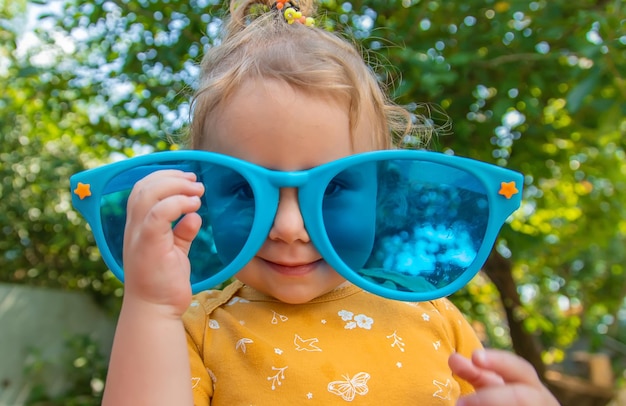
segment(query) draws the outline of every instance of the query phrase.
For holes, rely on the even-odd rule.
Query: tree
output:
[[[582,334],[600,343],[607,337],[626,339],[625,297],[626,173],[626,41],[624,1],[558,0],[545,1],[497,0],[438,1],[412,0],[358,0],[340,3],[324,0],[322,25],[329,29],[350,32],[378,64],[375,68],[382,80],[391,84],[395,98],[440,125],[450,116],[454,126],[451,132],[442,131],[431,142],[432,149],[449,151],[522,171],[526,176],[523,206],[503,229],[484,273],[452,299],[483,329],[489,345],[514,348],[542,371],[546,363],[559,362],[568,346]],[[37,32],[44,50],[55,58],[47,63],[15,56],[15,36],[2,41],[11,58],[3,83],[0,126],[7,152],[3,152],[1,215],[5,239],[0,247],[3,279],[92,289],[106,295],[119,288],[101,263],[82,219],[70,208],[67,178],[74,171],[104,162],[117,154],[129,156],[143,150],[167,150],[184,130],[189,108],[187,92],[195,86],[198,61],[219,32],[223,7],[219,1],[93,0],[66,4],[63,13],[43,18],[54,27]]]
[[[532,362],[539,371],[543,371],[543,360],[559,360],[562,352],[576,337],[580,326],[586,334],[605,333],[607,313],[617,316],[626,290],[624,282],[624,256],[614,249],[624,244],[624,115],[626,108],[624,2],[556,1],[546,2],[486,1],[452,2],[398,2],[352,1],[352,20],[371,16],[377,28],[366,35],[368,47],[375,48],[386,42],[405,46],[385,48],[386,58],[403,76],[395,92],[404,102],[431,101],[444,107],[455,124],[454,135],[438,138],[442,148],[514,168],[527,175],[524,206],[503,231],[501,240],[485,267],[486,273],[498,288],[511,330],[514,348]],[[616,333],[623,318],[609,326]],[[536,345],[529,335],[541,340],[541,346]],[[599,316],[598,305],[606,312]],[[542,348],[550,351],[541,357]]]
[[[21,56],[18,46],[18,28],[25,23],[25,17],[19,14],[20,10],[2,10],[18,13],[6,15],[6,30],[2,30],[2,65],[7,68],[0,73],[0,132],[2,139],[0,185],[2,237],[0,241],[0,267],[3,281],[88,290],[99,293],[102,300],[110,299],[112,291],[119,290],[119,284],[108,282],[112,279],[101,262],[93,239],[86,230],[84,221],[70,207],[69,176],[75,172],[84,169],[87,163],[98,164],[111,148],[106,145],[92,145],[99,130],[90,120],[87,104],[81,101],[83,97],[88,98],[89,93],[73,86],[70,82],[75,78],[59,67],[68,60],[57,48],[45,47],[30,50],[30,54]]]

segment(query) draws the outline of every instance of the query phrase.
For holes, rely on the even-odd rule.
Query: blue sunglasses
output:
[[[306,170],[289,172],[275,171],[232,157],[205,151],[178,151],[154,153],[110,164],[73,175],[71,185],[73,204],[89,222],[105,263],[121,281],[124,277],[122,255],[127,199],[135,183],[152,172],[168,169],[194,172],[206,188],[198,214],[202,217],[202,227],[192,244],[189,256],[191,267],[191,285],[194,293],[214,287],[232,277],[252,259],[266,240],[277,212],[280,188],[297,188],[300,208],[305,227],[313,243],[326,262],[347,280],[374,294],[397,300],[426,301],[450,295],[468,283],[485,263],[503,222],[520,206],[523,176],[517,172],[466,158],[425,151],[387,150],[353,155]]]

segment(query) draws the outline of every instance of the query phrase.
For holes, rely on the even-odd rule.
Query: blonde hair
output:
[[[222,42],[208,50],[202,61],[199,87],[193,102],[193,117],[190,130],[190,148],[210,147],[210,127],[217,119],[216,114],[219,108],[239,87],[244,81],[252,79],[274,79],[282,81],[297,89],[309,92],[315,92],[348,101],[352,138],[358,124],[367,119],[373,139],[368,142],[375,149],[389,149],[401,144],[393,139],[400,140],[415,131],[410,112],[390,101],[373,72],[365,62],[363,56],[351,42],[321,28],[306,26],[298,23],[288,24],[278,10],[270,9],[274,0],[232,0],[230,4],[230,18],[226,22]],[[296,3],[304,16],[315,16],[315,2],[311,0],[301,0]],[[294,112],[286,114],[298,114],[299,106],[294,106]]]

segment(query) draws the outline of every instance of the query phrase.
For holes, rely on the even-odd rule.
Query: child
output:
[[[400,138],[416,131],[408,113],[388,100],[362,58],[349,43],[313,25],[313,8],[309,1],[295,2],[234,0],[222,44],[209,50],[203,61],[200,88],[195,99],[190,145],[193,149],[212,153],[142,157],[113,165],[91,184],[74,181],[77,206],[93,194],[97,212],[90,220],[107,264],[125,280],[125,291],[104,394],[105,405],[209,405],[338,404],[344,403],[436,405],[557,404],[526,362],[510,354],[482,350],[480,342],[462,315],[447,299],[437,299],[461,287],[476,271],[467,264],[483,262],[501,223],[514,208],[503,210],[499,225],[473,223],[474,211],[496,210],[473,172],[496,171],[455,157],[430,158],[430,153],[391,151],[364,153],[397,148],[389,132]],[[106,200],[132,187],[123,218],[126,223],[122,244],[114,217],[121,200]],[[194,290],[226,278],[231,271],[238,279],[222,290],[204,290],[192,297],[191,279]],[[432,266],[416,276],[410,259],[417,256]],[[521,181],[508,183],[503,193],[509,199],[520,191]],[[417,242],[417,235],[438,234],[439,241]],[[222,269],[216,275],[203,273],[209,261]],[[367,292],[352,282],[393,299],[425,298],[411,301],[392,300]],[[440,232],[442,224],[459,238],[450,239]],[[470,179],[462,187],[452,187],[464,176]]]

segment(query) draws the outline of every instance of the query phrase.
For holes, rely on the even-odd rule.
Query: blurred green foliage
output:
[[[29,355],[25,369],[25,375],[32,387],[25,404],[31,406],[96,406],[101,404],[105,378],[107,369],[108,359],[97,343],[87,335],[78,335],[66,338],[64,351],[60,360],[48,359],[42,355],[40,349],[33,349]],[[60,368],[65,379],[63,387],[58,388],[51,388],[50,379],[50,372],[55,368]]]
[[[484,274],[452,298],[484,332],[488,345],[505,347],[529,337],[539,342],[544,362],[559,362],[568,347],[581,336],[589,337],[595,349],[602,347],[609,336],[618,359],[624,360],[626,344],[626,97],[626,0],[469,0],[463,1],[387,0],[323,1],[321,7],[326,28],[349,32],[371,56],[376,71],[398,101],[438,125],[445,125],[444,109],[453,124],[452,131],[441,130],[431,143],[433,150],[448,151],[519,170],[527,176],[523,206],[503,229],[496,251],[511,267],[502,270],[516,282],[515,295],[497,290]],[[1,281],[87,290],[115,309],[123,289],[103,265],[87,225],[71,207],[68,178],[72,173],[107,162],[117,156],[175,148],[188,120],[190,93],[198,76],[197,63],[218,34],[225,6],[214,0],[95,0],[79,1],[28,1],[29,9],[43,12],[33,33],[24,32],[26,1],[0,2],[0,268]],[[511,338],[501,305],[519,300],[513,321],[522,325],[527,336]],[[36,38],[28,47],[25,38]]]

